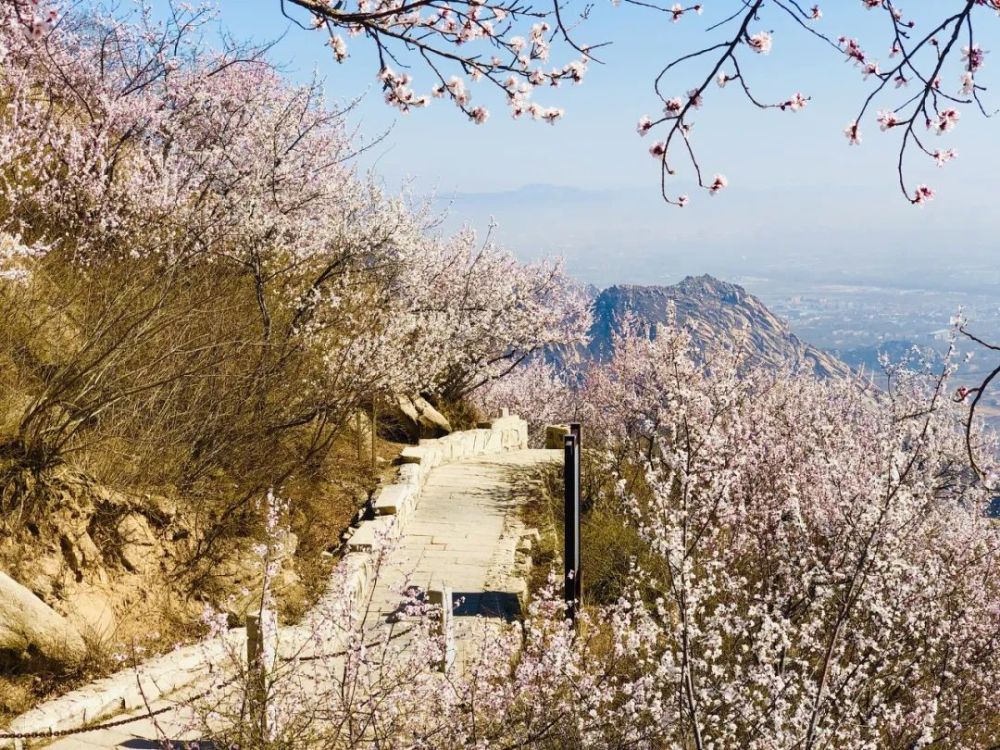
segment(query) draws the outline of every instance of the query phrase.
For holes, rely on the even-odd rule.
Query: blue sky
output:
[[[754,91],[765,100],[784,99],[798,90],[813,97],[808,107],[797,114],[755,110],[734,87],[712,88],[695,124],[694,139],[706,172],[725,172],[731,187],[717,198],[695,193],[688,174],[678,178],[673,193],[691,192],[695,203],[682,211],[658,202],[658,164],[646,153],[650,140],[634,133],[639,116],[658,112],[651,81],[665,62],[715,38],[703,29],[735,8],[734,1],[707,0],[705,14],[672,25],[666,16],[601,0],[577,36],[582,42],[611,42],[582,85],[543,91],[535,98],[567,110],[559,124],[511,120],[502,102],[483,86],[473,88],[474,102],[489,107],[493,115],[484,126],[471,125],[451,104],[436,99],[429,108],[405,116],[381,103],[374,54],[361,40],[349,40],[350,59],[338,66],[320,34],[297,29],[281,16],[278,0],[220,0],[220,23],[236,36],[261,41],[282,37],[271,54],[296,79],[320,73],[332,100],[362,99],[351,118],[365,137],[388,131],[385,139],[359,161],[361,168],[374,168],[391,188],[408,182],[416,192],[451,196],[450,223],[469,221],[482,230],[493,216],[499,223],[499,237],[525,258],[560,252],[579,276],[598,284],[619,281],[668,281],[701,269],[727,275],[748,275],[747,269],[802,269],[803,273],[895,273],[932,279],[941,268],[961,264],[978,269],[976,281],[1000,282],[988,273],[1000,257],[994,238],[1000,235],[1000,219],[993,207],[1000,155],[996,145],[1000,118],[987,122],[967,108],[956,132],[932,143],[959,149],[960,158],[943,169],[916,159],[910,168],[913,182],[929,182],[939,195],[926,209],[906,205],[895,183],[896,138],[879,132],[872,110],[863,124],[864,145],[849,148],[842,132],[869,88],[858,71],[772,10],[757,28],[774,31],[774,48],[769,56],[742,55]],[[876,17],[851,0],[827,0],[820,28],[833,37],[845,32],[885,59],[887,42]],[[996,19],[982,13],[979,31],[983,48],[998,50],[995,60],[989,55],[981,78],[1000,81],[1000,49]],[[698,66],[668,81],[667,90],[682,94],[704,70]],[[424,70],[414,66],[415,89],[425,92],[433,83]],[[912,1],[910,5],[927,12],[953,2]]]

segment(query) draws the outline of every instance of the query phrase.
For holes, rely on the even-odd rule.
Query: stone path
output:
[[[366,624],[374,628],[390,619],[401,603],[398,591],[408,583],[427,591],[447,584],[460,602],[454,618],[459,664],[463,653],[476,646],[472,634],[488,618],[498,622],[516,615],[519,608],[518,594],[524,587],[515,570],[516,548],[521,535],[512,510],[516,504],[515,490],[518,482],[526,473],[562,459],[561,450],[518,450],[443,464],[430,471],[418,504],[406,522],[405,531],[379,571]],[[192,716],[179,707],[158,717],[118,728],[77,735],[53,742],[48,747],[60,750],[99,748],[159,748],[158,738],[165,735],[175,740],[192,740]],[[152,704],[153,709],[164,707],[182,698],[183,694]],[[201,686],[193,686],[189,692],[196,692]]]
[[[562,459],[562,452],[551,450],[520,450],[440,466],[431,473],[424,488],[419,505],[406,524],[405,534],[383,564],[375,590],[368,622],[384,621],[397,612],[400,604],[399,591],[410,584],[426,592],[447,586],[452,590],[456,605],[454,621],[459,663],[464,651],[476,647],[471,633],[476,629],[475,617],[510,620],[520,612],[519,594],[524,590],[524,582],[515,571],[516,548],[521,536],[515,514],[510,513],[516,504],[515,490],[518,479],[524,472]]]

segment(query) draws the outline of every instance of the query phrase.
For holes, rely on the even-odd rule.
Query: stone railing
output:
[[[464,459],[528,448],[527,421],[505,412],[501,417],[481,424],[478,429],[456,432],[441,438],[420,440],[418,445],[404,448],[399,458],[395,481],[380,488],[373,497],[374,517],[359,523],[347,541],[347,551],[331,578],[337,582],[293,630],[307,631],[322,622],[334,597],[341,613],[346,603],[355,617],[364,617],[363,609],[374,584],[378,551],[404,533],[407,519],[416,506],[429,473],[438,465]],[[119,713],[140,708],[213,675],[235,655],[245,651],[246,632],[244,627],[227,631],[223,638],[186,646],[142,664],[138,668],[124,670],[41,705],[18,717],[0,733],[58,732],[83,726]],[[0,739],[0,748],[21,746],[13,741]]]
[[[464,459],[528,448],[528,426],[525,420],[504,410],[503,416],[480,424],[478,429],[456,432],[440,438],[419,440],[419,445],[403,448],[395,481],[380,488],[373,497],[374,517],[359,524],[347,541],[347,552],[340,563],[347,576],[347,596],[356,608],[364,607],[373,584],[379,550],[403,535],[408,517],[416,507],[427,476],[438,465]],[[343,589],[339,589],[337,595],[344,596]]]

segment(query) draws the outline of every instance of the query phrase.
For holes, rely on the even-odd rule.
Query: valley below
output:
[[[868,371],[876,368],[879,353],[886,352],[893,361],[908,357],[914,365],[925,361],[937,366],[948,349],[952,318],[960,312],[967,319],[969,332],[995,345],[1000,329],[1000,295],[987,289],[899,287],[890,286],[807,283],[775,280],[771,278],[740,277],[739,281],[759,295],[776,315],[787,321],[790,329],[810,343],[839,357],[853,367],[863,363]],[[985,349],[960,336],[957,343],[955,386],[975,387],[998,365]],[[978,413],[996,427],[1000,427],[1000,392],[993,388],[984,394]]]

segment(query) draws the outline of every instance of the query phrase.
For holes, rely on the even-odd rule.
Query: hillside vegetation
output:
[[[340,533],[406,432],[405,414],[438,408],[457,425],[505,405],[526,414],[537,437],[544,423],[579,418],[585,425],[583,601],[576,624],[567,621],[558,582],[557,503],[540,496],[527,505],[541,526],[534,596],[520,622],[492,622],[460,669],[440,670],[447,651],[435,610],[411,586],[405,592],[406,639],[364,631],[347,565],[330,572],[329,612],[305,622],[337,636],[338,651],[304,659],[264,659],[234,676],[231,715],[209,708],[197,733],[217,746],[263,750],[327,748],[624,748],[702,750],[994,748],[1000,729],[994,688],[1000,679],[1000,527],[985,512],[998,483],[997,437],[973,423],[964,392],[953,392],[951,352],[938,369],[894,370],[882,390],[838,373],[841,365],[804,345],[745,291],[703,277],[671,289],[616,288],[597,305],[600,354],[586,368],[570,369],[550,351],[581,352],[592,324],[589,304],[554,262],[527,265],[468,231],[442,237],[431,214],[351,167],[359,142],[347,128],[351,113],[323,100],[321,82],[291,86],[256,48],[202,46],[205,12],[178,4],[164,23],[139,9],[126,17],[80,10],[49,17],[31,0],[0,3],[0,573],[0,713],[7,717],[52,691],[206,631],[219,635],[257,604],[272,633],[271,591],[292,619],[323,584]],[[407,93],[405,75],[382,76],[390,99]],[[629,307],[660,325],[633,330]]]
[[[197,631],[201,603],[245,598],[254,578],[245,551],[261,532],[262,498],[272,489],[290,502],[290,523],[310,556],[332,547],[376,477],[355,448],[358,412],[387,414],[396,396],[422,393],[445,408],[547,344],[574,340],[587,324],[584,304],[569,293],[558,264],[520,265],[506,252],[468,232],[448,237],[434,234],[435,217],[350,167],[355,148],[343,112],[323,100],[321,82],[295,87],[281,77],[258,49],[236,46],[219,52],[201,46],[206,12],[180,8],[162,24],[140,11],[125,18],[81,11],[57,18],[41,15],[37,4],[14,2],[0,8],[0,482],[0,568],[76,624],[91,642],[90,658],[131,649],[134,635],[162,630],[161,643]],[[84,668],[27,637],[0,643],[4,673],[12,677]],[[29,700],[22,680],[5,698],[8,710],[19,710]]]

